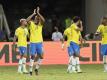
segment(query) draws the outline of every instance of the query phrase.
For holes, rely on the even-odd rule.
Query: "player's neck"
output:
[[[25,25],[21,25],[21,28],[25,28]]]

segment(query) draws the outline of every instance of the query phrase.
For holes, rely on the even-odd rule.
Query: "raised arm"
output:
[[[42,23],[46,22],[45,21],[45,19],[40,13],[40,9],[41,8],[37,7],[37,14],[40,18]]]
[[[82,32],[83,30],[82,20],[81,22],[80,20],[79,27],[78,26],[77,30]]]
[[[32,14],[26,19],[27,21],[28,23],[32,18],[32,17],[36,15],[36,9],[35,8],[33,14]]]

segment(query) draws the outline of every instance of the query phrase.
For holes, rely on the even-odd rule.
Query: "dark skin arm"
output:
[[[27,21],[28,23],[32,18],[32,17],[36,15],[36,9],[35,8],[33,14],[32,14],[26,19]]]
[[[42,25],[45,21],[45,19],[40,13],[40,9],[41,8],[37,7],[37,14],[40,18]]]
[[[75,30],[80,31],[82,32],[83,31],[83,27],[81,19],[78,25],[80,26]]]

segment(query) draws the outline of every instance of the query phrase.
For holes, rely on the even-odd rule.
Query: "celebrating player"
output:
[[[18,73],[27,73],[26,66],[26,59],[27,55],[26,57],[27,51],[27,39],[28,31],[26,27],[27,23],[26,19],[20,19],[20,27],[17,28],[15,32],[14,40],[13,44],[15,45],[16,39],[18,39],[18,43],[17,44],[20,54],[19,64],[18,69]]]
[[[43,58],[43,47],[42,42],[43,44],[42,31],[43,25],[45,21],[44,17],[41,15],[39,11],[41,10],[39,9],[41,8],[37,7],[37,12],[36,10],[36,9],[35,9],[33,14],[27,18],[28,23],[29,23],[30,37],[30,56],[31,54],[30,63],[30,68],[29,72],[30,70],[30,75],[32,75],[32,73],[34,61],[35,59],[36,64],[35,71],[36,75],[38,75],[38,71],[41,61]],[[35,17],[35,18],[33,21],[32,18]],[[36,58],[35,56],[36,54]]]
[[[99,26],[95,34],[96,36],[101,35],[102,37],[101,49],[101,53],[103,56],[104,70],[104,72],[107,72],[107,63],[106,59],[107,53],[107,17],[103,17],[103,18],[100,25]]]
[[[75,16],[73,19],[73,24],[71,24],[71,26],[64,31],[64,36],[62,42],[62,44],[63,42],[62,47],[64,47],[64,39],[66,35],[67,37],[67,41],[68,49],[69,59],[69,63],[67,71],[69,73],[75,72],[73,73],[77,72],[81,72],[79,59],[80,55],[79,56],[80,50],[80,46],[79,48],[80,40],[79,42],[80,38],[82,41],[81,32],[82,30],[83,32],[82,20],[81,22],[80,17]]]

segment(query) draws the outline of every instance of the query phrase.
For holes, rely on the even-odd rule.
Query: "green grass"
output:
[[[0,67],[0,80],[107,80],[107,73],[104,73],[103,70],[103,65],[81,65],[81,67],[83,71],[83,73],[78,73],[70,74],[66,73],[66,70],[67,66],[63,65],[50,65],[48,66],[41,66],[40,70],[40,74],[37,76],[36,77],[33,73],[33,76],[31,76],[23,74],[18,74],[17,72],[17,68],[16,66]]]

